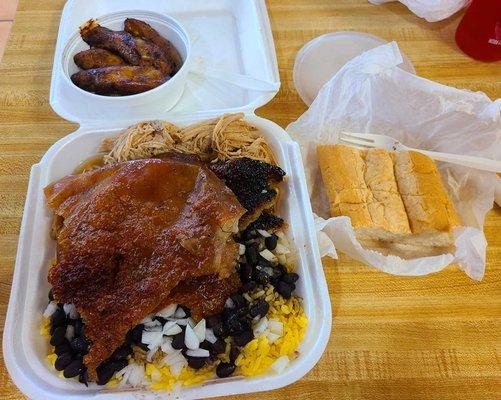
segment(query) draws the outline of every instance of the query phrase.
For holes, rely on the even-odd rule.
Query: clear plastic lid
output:
[[[322,86],[347,62],[365,51],[386,43],[384,39],[363,32],[342,31],[325,34],[318,37],[305,44],[297,54],[294,66],[293,75],[294,84],[302,100],[308,105],[312,103]],[[404,61],[401,66],[404,70],[416,74],[413,65],[404,55]]]

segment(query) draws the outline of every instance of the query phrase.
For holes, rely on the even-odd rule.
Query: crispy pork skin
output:
[[[84,358],[91,379],[96,379],[96,368],[123,342],[126,332],[147,315],[158,309],[172,298],[172,290],[184,281],[188,285],[198,278],[212,276],[216,279],[228,279],[233,274],[238,255],[238,246],[232,236],[239,219],[245,212],[233,193],[205,166],[177,159],[162,158],[130,161],[107,166],[81,174],[64,177],[45,188],[47,203],[63,221],[57,232],[57,261],[49,270],[48,278],[53,287],[54,298],[59,302],[75,304],[85,323],[85,334],[91,341],[90,351]]]

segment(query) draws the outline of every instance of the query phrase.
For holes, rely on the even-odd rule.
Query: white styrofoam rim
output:
[[[66,43],[61,54],[60,65],[62,73],[63,79],[67,84],[72,86],[82,94],[90,99],[109,99],[114,102],[127,101],[142,98],[173,85],[182,75],[179,73],[189,68],[191,57],[191,43],[190,38],[182,24],[172,17],[167,15],[150,11],[134,10],[128,10],[106,14],[95,19],[104,25],[110,22],[114,22],[119,19],[130,17],[147,19],[149,21],[153,20],[157,23],[170,26],[176,32],[186,48],[186,57],[181,67],[174,76],[162,84],[154,88],[141,93],[123,96],[107,96],[89,92],[79,87],[72,82],[64,66],[65,58],[69,56],[69,49],[73,47],[75,43],[82,40],[78,31],[73,34]]]
[[[33,360],[33,351],[22,346],[23,327],[27,308],[30,302],[27,296],[29,291],[29,258],[38,256],[30,248],[36,234],[34,230],[29,229],[30,224],[36,223],[36,216],[39,206],[41,186],[46,178],[43,171],[59,152],[77,138],[92,133],[92,128],[80,129],[57,142],[50,148],[39,164],[33,166],[30,178],[27,198],[21,228],[18,251],[4,333],[3,348],[7,368],[13,380],[26,395],[39,399],[53,398],[62,400],[67,398],[82,399],[91,396],[102,399],[131,399],[140,397],[149,398],[156,398],[181,395],[186,398],[197,398],[253,392],[275,389],[289,384],[301,378],[314,366],[321,356],[327,344],[331,327],[331,310],[329,296],[320,258],[311,208],[305,182],[304,171],[298,144],[292,141],[285,131],[269,120],[250,115],[246,118],[258,127],[272,131],[281,143],[280,150],[284,155],[284,169],[291,172],[288,184],[290,188],[290,205],[297,216],[295,233],[303,237],[304,246],[297,246],[298,257],[305,266],[307,273],[301,276],[311,294],[315,294],[309,305],[309,329],[315,329],[308,337],[312,345],[308,351],[303,352],[301,361],[293,362],[282,374],[248,378],[235,377],[213,381],[208,385],[184,389],[181,393],[163,392],[154,392],[146,390],[106,391],[87,390],[83,395],[62,390],[53,391],[37,382],[33,381],[33,377],[39,379],[30,360]],[[31,201],[35,195],[35,202]]]
[[[299,75],[299,67],[302,63],[305,56],[307,55],[311,48],[317,45],[317,43],[327,38],[346,35],[350,35],[354,37],[365,38],[369,38],[381,44],[385,44],[389,42],[377,36],[363,32],[353,31],[338,31],[324,34],[313,39],[306,43],[298,52],[296,56],[293,68],[293,83],[301,99],[306,105],[310,105],[314,99],[309,99],[303,88]],[[406,65],[406,70],[414,74],[416,73],[413,65],[406,55],[402,53],[403,60],[402,65]]]

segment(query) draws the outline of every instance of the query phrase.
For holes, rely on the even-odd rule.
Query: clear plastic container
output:
[[[383,39],[363,32],[347,31],[340,31],[325,34],[315,38],[305,44],[296,55],[293,71],[293,80],[297,91],[303,101],[309,106],[316,97],[321,87],[340,69],[351,59],[368,50],[388,42]],[[401,67],[405,70],[414,74],[415,72],[413,65],[404,55],[404,61]]]
[[[4,358],[11,377],[22,392],[34,399],[83,399],[92,396],[97,399],[135,399],[176,398],[191,399],[268,390],[284,386],[298,380],[312,368],[321,356],[328,341],[331,325],[331,310],[328,292],[321,263],[299,147],[282,128],[270,121],[253,115],[255,109],[273,97],[279,84],[278,69],[264,0],[216,1],[171,2],[166,0],[146,3],[146,10],[171,15],[186,29],[191,40],[193,61],[220,71],[217,79],[199,72],[187,77],[186,88],[179,102],[168,112],[151,113],[147,107],[140,106],[132,113],[116,116],[90,118],[87,109],[88,101],[58,97],[58,85],[64,77],[54,70],[51,91],[51,103],[55,111],[80,123],[80,128],[54,144],[37,164],[32,167],[20,234],[12,287],[3,338]],[[48,294],[47,272],[50,260],[54,254],[55,244],[49,236],[52,215],[45,202],[42,188],[52,181],[72,172],[79,163],[95,153],[96,147],[104,137],[113,135],[129,125],[145,118],[160,118],[182,125],[230,112],[244,112],[248,121],[259,129],[270,144],[288,177],[284,183],[279,212],[290,225],[288,234],[297,256],[297,270],[301,277],[297,291],[303,299],[309,324],[297,358],[280,374],[271,373],[253,378],[233,377],[209,381],[199,386],[184,388],[174,392],[155,392],[145,389],[114,390],[91,385],[87,388],[77,382],[60,378],[47,361],[49,346],[39,329]],[[60,63],[64,47],[81,23],[92,17],[137,9],[137,2],[129,0],[69,0],[63,11],[54,64]],[[229,55],[221,56],[221,46],[228,46]],[[221,79],[222,72],[227,71],[228,80]]]

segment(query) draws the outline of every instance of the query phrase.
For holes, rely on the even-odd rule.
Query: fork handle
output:
[[[481,170],[500,173],[501,171],[501,161],[494,160],[486,158],[472,156],[460,155],[448,153],[444,153],[432,151],[417,149],[410,149],[424,154],[435,160],[447,162],[456,164]]]

